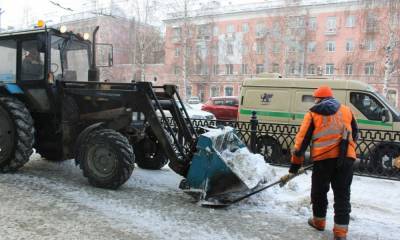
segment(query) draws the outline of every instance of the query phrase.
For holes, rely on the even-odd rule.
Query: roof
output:
[[[312,7],[328,5],[337,4],[341,5],[344,4],[357,4],[360,2],[357,0],[302,0],[292,1],[288,2],[287,0],[268,0],[270,1],[252,3],[229,5],[220,5],[218,6],[214,5],[206,6],[188,12],[189,17],[197,18],[195,17],[213,16],[229,14],[243,13],[250,12],[262,12],[268,10],[273,10],[290,7],[307,7],[312,6]],[[183,17],[184,12],[172,12],[168,14],[168,18],[163,21],[177,20]]]
[[[321,79],[316,79],[294,78],[254,78],[252,79],[246,79],[243,83],[243,87],[262,87],[285,88],[302,88],[315,89],[322,85],[327,85],[334,89],[349,89],[367,91],[374,91],[373,87],[363,82],[354,80],[343,80]]]
[[[47,31],[50,30],[48,29],[55,30],[51,28],[44,29],[46,28],[38,28],[34,29],[26,29],[20,30],[14,31],[16,30],[10,31],[4,31],[0,33],[0,37],[7,36],[17,35],[30,34],[38,33]]]

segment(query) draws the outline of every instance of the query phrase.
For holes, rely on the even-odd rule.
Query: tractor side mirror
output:
[[[382,122],[388,122],[390,119],[390,115],[388,110],[387,109],[383,109],[381,114],[381,118]]]
[[[97,43],[95,48],[96,50],[96,66],[99,67],[109,67],[113,66],[113,45],[111,44]]]

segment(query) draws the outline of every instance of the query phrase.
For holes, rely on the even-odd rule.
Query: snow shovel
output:
[[[223,157],[224,153],[229,152],[233,153],[237,151],[242,151],[248,148],[245,145],[236,134],[234,129],[230,127],[212,130],[199,136],[196,148],[197,149],[192,159],[187,176],[181,183],[180,188],[194,197],[197,201],[212,198],[218,199],[222,196],[231,195],[242,195],[258,186],[261,180],[254,176],[254,172],[248,171],[241,171],[236,168],[228,160]]]
[[[234,199],[219,199],[221,200],[214,199],[210,199],[206,201],[202,201],[201,200],[200,205],[204,207],[217,208],[222,208],[227,207],[233,204],[243,200],[252,196],[267,189],[279,184],[280,187],[282,187],[291,180],[297,176],[298,176],[304,173],[313,167],[313,165],[312,164],[307,166],[300,169],[299,170],[296,174],[290,174],[290,173],[283,176],[277,181],[265,186],[261,186],[260,188],[254,190],[249,193]]]

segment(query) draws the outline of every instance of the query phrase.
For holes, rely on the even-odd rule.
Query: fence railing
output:
[[[262,123],[258,122],[256,115],[252,114],[251,122],[206,120],[192,119],[193,126],[197,131],[201,132],[204,127],[214,126],[215,127],[221,125],[234,127],[242,140],[246,144],[252,152],[262,154],[267,162],[273,165],[286,166],[290,164],[291,151],[294,145],[295,137],[299,129],[298,125],[281,124],[271,123]],[[357,160],[355,164],[355,174],[388,179],[400,180],[400,169],[395,167],[395,163],[400,157],[400,132],[364,129],[361,128],[356,148],[357,156]],[[306,162],[310,162],[308,151],[306,157]],[[174,124],[171,118],[170,124]]]

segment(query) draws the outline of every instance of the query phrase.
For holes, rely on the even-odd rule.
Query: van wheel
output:
[[[268,136],[265,136],[258,138],[257,145],[256,144],[257,153],[258,153],[264,156],[265,161],[268,163],[281,163],[281,162],[283,155],[282,148],[278,141],[272,137]]]
[[[370,157],[368,165],[368,170],[373,173],[377,173],[381,175],[390,176],[394,174],[396,170],[395,165],[397,160],[398,161],[400,157],[400,145],[394,144],[381,144],[376,147],[373,151]]]

